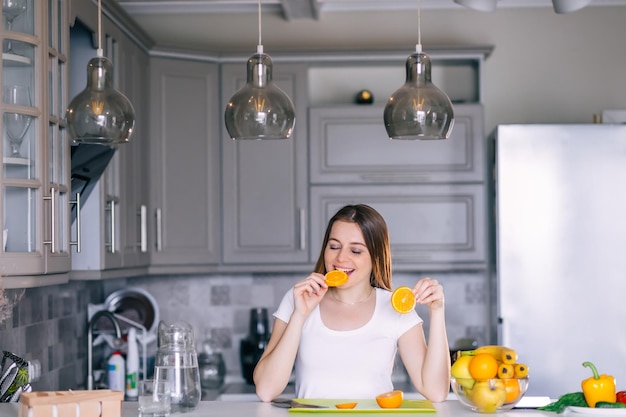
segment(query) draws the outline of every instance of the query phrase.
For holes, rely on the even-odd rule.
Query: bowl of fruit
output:
[[[528,387],[528,366],[517,361],[517,353],[512,349],[501,346],[485,346],[469,351],[462,351],[458,353],[451,370],[451,387],[459,402],[473,411],[483,413],[493,413],[512,409],[523,397]]]

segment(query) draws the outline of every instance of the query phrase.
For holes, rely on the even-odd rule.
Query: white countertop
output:
[[[278,408],[268,403],[256,402],[202,401],[196,409],[190,412],[182,414],[172,414],[172,416],[187,417],[272,417],[294,417],[301,413],[289,413],[287,409]],[[465,408],[456,400],[449,400],[441,403],[435,403],[436,417],[476,417],[480,415]],[[504,413],[495,414],[499,416],[513,417],[550,416],[554,417],[559,415],[553,413],[522,409],[515,409]],[[18,417],[18,403],[11,404],[0,404],[0,417]],[[124,402],[122,406],[122,417],[138,417],[137,402]],[[347,414],[342,412],[334,413],[329,412],[322,415],[326,417],[338,417]],[[391,413],[379,413],[387,416],[396,415]],[[434,415],[430,413],[423,413],[424,416]],[[307,412],[304,416],[309,416],[312,414]],[[405,415],[400,413],[398,417]]]

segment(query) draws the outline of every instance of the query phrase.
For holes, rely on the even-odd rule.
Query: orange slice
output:
[[[401,406],[403,399],[403,392],[400,390],[393,390],[376,396],[376,401],[378,405],[382,408],[397,408]]]
[[[398,312],[404,314],[409,312],[413,310],[416,303],[415,299],[415,295],[410,287],[402,286],[393,291],[391,298],[391,303],[393,308]]]
[[[350,403],[344,403],[336,404],[335,407],[339,409],[352,409],[356,407],[357,403],[358,402],[352,402]]]
[[[329,287],[340,286],[344,284],[348,281],[348,275],[344,271],[338,270],[334,270],[326,273],[325,278],[326,283]]]

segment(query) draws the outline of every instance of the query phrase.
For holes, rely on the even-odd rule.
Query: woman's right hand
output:
[[[296,283],[293,288],[295,311],[296,312],[306,317],[310,314],[321,301],[328,290],[328,285],[326,284],[324,275],[319,273],[311,273],[308,277],[303,280]]]

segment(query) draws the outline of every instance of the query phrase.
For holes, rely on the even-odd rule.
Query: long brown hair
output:
[[[360,204],[355,205],[347,205],[340,209],[329,221],[325,234],[319,257],[315,266],[315,272],[326,274],[326,270],[324,258],[324,253],[329,240],[330,234],[333,224],[337,221],[342,221],[354,223],[358,225],[364,237],[366,246],[371,256],[372,268],[372,272],[370,278],[370,284],[375,287],[391,290],[391,259],[388,229],[386,223],[381,215],[374,209],[368,205]]]

